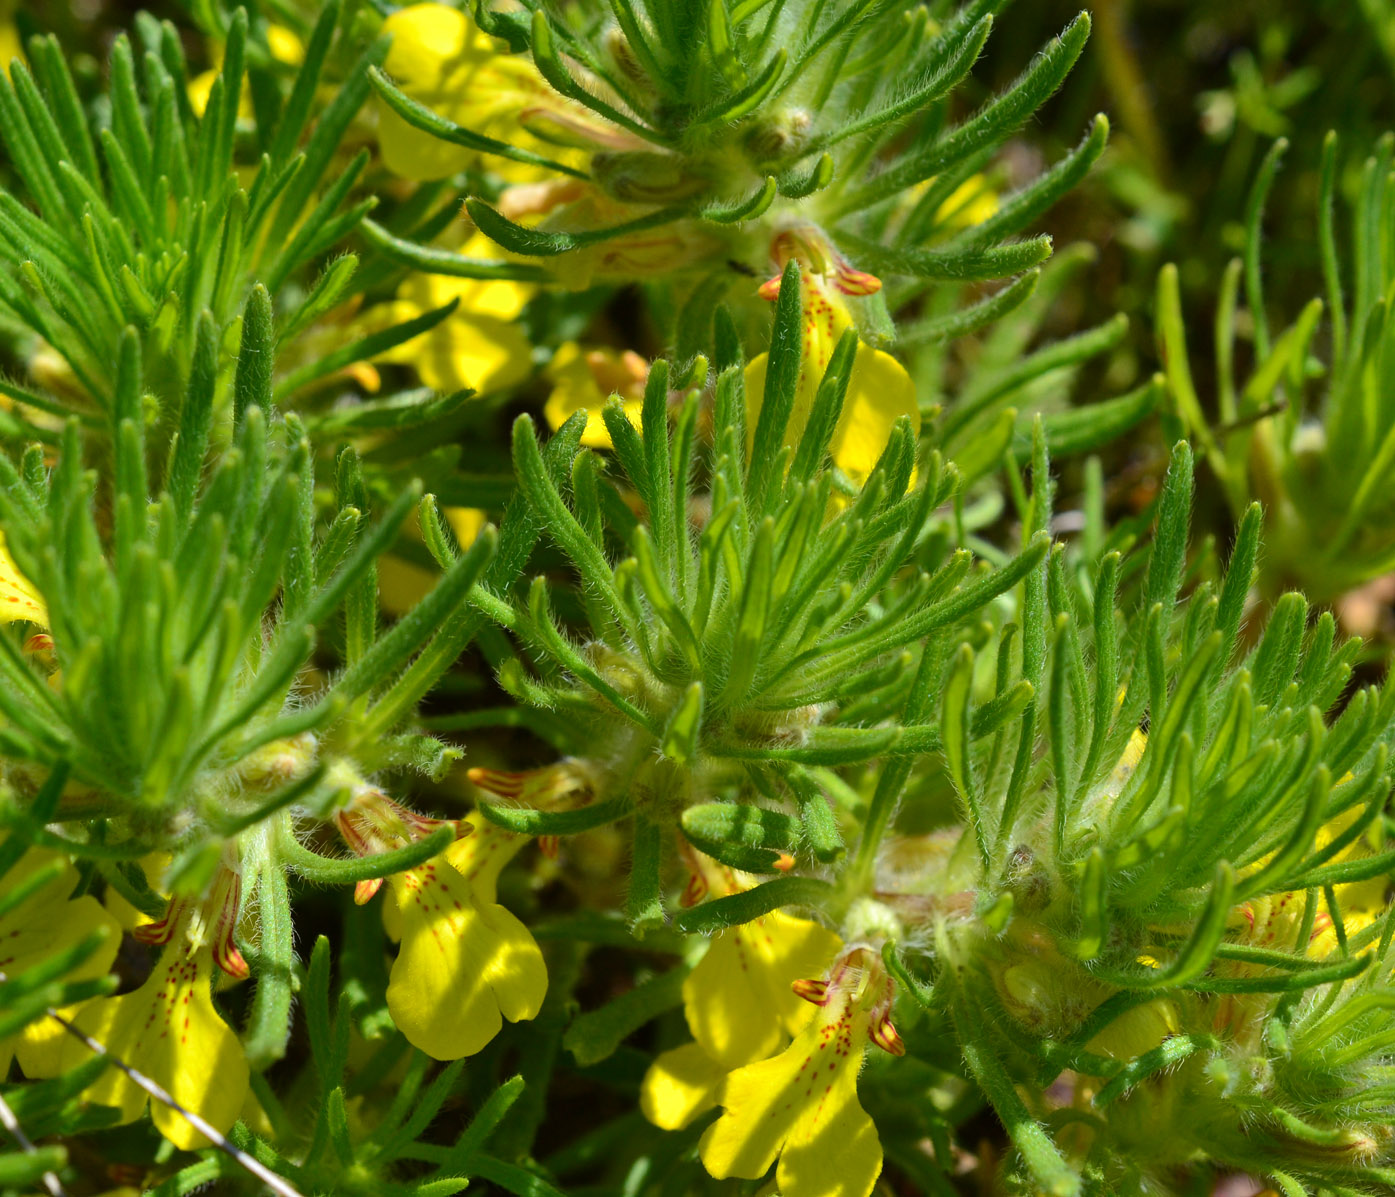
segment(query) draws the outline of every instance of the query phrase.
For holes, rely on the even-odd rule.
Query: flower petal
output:
[[[704,1134],[700,1143],[700,1155],[705,1168],[716,1179],[735,1177],[758,1179],[770,1170],[800,1114],[793,1097],[793,1088],[800,1071],[808,1062],[802,1049],[796,1050],[802,1039],[774,1058],[744,1067],[729,1075],[720,1095],[725,1113]]]
[[[535,141],[520,123],[520,118],[534,107],[574,109],[584,123],[590,115],[583,107],[570,105],[550,89],[528,55],[508,53],[457,9],[439,4],[419,4],[392,13],[382,27],[395,38],[384,67],[406,94],[472,131],[530,147]],[[407,124],[384,104],[379,104],[379,139],[385,164],[396,173],[420,180],[444,178],[471,164],[474,152],[439,141]],[[490,159],[491,168],[499,166],[499,160]]]
[[[469,507],[446,507],[443,512],[454,533],[461,548],[467,548],[473,544],[488,521],[488,514],[484,509]]]
[[[81,1010],[76,1021],[78,1028],[104,1046],[113,1055],[166,1089],[178,1104],[199,1114],[216,1129],[226,1132],[238,1118],[248,1091],[248,1066],[237,1036],[217,1012],[211,997],[212,954],[206,948],[189,955],[174,948],[165,951],[152,975],[137,991],[115,998],[95,1001]],[[123,1121],[133,1121],[146,1105],[146,1094],[121,1072],[111,1068],[86,1091],[90,1100],[119,1108]],[[156,1129],[178,1147],[187,1151],[208,1145],[208,1140],[175,1111],[155,1102],[151,1113]],[[69,1067],[87,1058],[89,1048],[71,1037],[63,1049],[64,1066]]]
[[[830,445],[831,456],[838,467],[859,482],[864,481],[876,465],[889,440],[894,424],[901,415],[909,417],[914,433],[919,434],[921,422],[914,384],[904,367],[888,354],[859,343],[841,416]]]
[[[392,44],[383,67],[407,95],[435,108],[450,96],[473,62],[475,29],[461,11],[438,4],[421,4],[398,10],[383,22],[383,33],[392,36]],[[384,164],[397,175],[420,180],[444,178],[465,168],[474,156],[470,150],[440,140],[408,124],[383,103],[379,104],[379,142]]]
[[[105,930],[108,937],[90,956],[64,978],[69,981],[91,980],[104,975],[110,970],[120,947],[121,937],[120,926],[95,897],[86,895],[51,910],[49,917],[22,931],[0,925],[5,934],[5,948],[8,953],[38,937],[44,941],[41,951],[29,959],[35,959],[65,950],[94,932]],[[16,1037],[14,1045],[21,1069],[31,1078],[50,1077],[60,1074],[62,1044],[69,1036],[57,1022],[45,1017],[27,1025]],[[9,975],[21,973],[28,964],[0,963],[0,969]],[[60,1011],[71,1019],[75,1009]]]
[[[868,1017],[852,996],[832,1000],[780,1056],[733,1071],[722,1090],[723,1115],[705,1133],[699,1147],[704,1166],[714,1178],[760,1179],[779,1155],[778,1181],[782,1197],[868,1197],[881,1170],[882,1155],[874,1123],[857,1102],[857,1076],[867,1045]]]
[[[822,975],[842,944],[837,935],[811,920],[795,918],[778,911],[722,932],[683,984],[684,1011],[692,1034],[708,1053],[729,1069],[763,1059],[779,1048],[785,1034],[800,1031],[811,1019],[815,1009],[792,992],[789,985],[802,977]]]
[[[826,1084],[824,1095],[799,1119],[785,1144],[777,1171],[778,1188],[783,1197],[867,1197],[872,1193],[882,1167],[883,1157],[875,1124],[858,1103],[856,1093],[856,1069],[844,1067]]]
[[[6,889],[16,885],[56,861],[64,861],[61,873],[0,919],[0,972],[14,976],[79,943],[94,932],[106,931],[107,937],[92,954],[64,978],[73,981],[93,979],[107,974],[120,947],[121,929],[115,918],[93,897],[87,894],[75,900],[66,900],[80,879],[77,870],[60,855],[43,849],[30,849],[3,878]],[[56,1076],[61,1071],[60,1048],[65,1035],[58,1023],[42,1017],[5,1043],[5,1051],[15,1051],[25,1075],[32,1077]]]
[[[458,299],[457,310],[440,324],[385,354],[384,360],[406,363],[415,368],[424,384],[444,393],[470,388],[482,392],[507,388],[526,378],[532,369],[531,347],[521,327],[513,321],[531,292],[517,284],[416,275],[400,288],[397,300],[380,309],[383,326],[414,318]]]
[[[640,1109],[651,1123],[665,1130],[681,1130],[693,1122],[697,1117],[717,1104],[718,1096],[727,1071],[696,1042],[659,1054],[644,1076],[640,1093]]]
[[[389,1012],[410,1043],[438,1059],[454,1059],[478,1053],[501,1029],[503,1017],[513,1021],[535,1018],[545,996],[548,976],[541,952],[524,925],[502,906],[478,899],[469,880],[441,857],[393,878],[403,945],[392,968],[387,994]]]
[[[25,620],[43,627],[48,627],[48,614],[42,599],[32,584],[20,571],[7,549],[3,535],[0,533],[0,622]]]
[[[588,419],[580,441],[584,446],[595,448],[613,448],[611,437],[602,415],[603,408],[613,392],[621,398],[626,417],[638,430],[641,422],[644,374],[634,375],[634,369],[625,359],[635,355],[623,355],[612,349],[593,350],[588,355],[576,342],[567,342],[558,348],[545,373],[555,383],[545,404],[544,413],[550,427],[555,431],[577,411],[586,410]],[[607,377],[607,387],[603,388],[597,377],[597,368]]]
[[[445,859],[468,881],[477,902],[491,905],[496,899],[498,878],[504,866],[529,842],[530,837],[507,831],[478,813],[472,813],[464,820],[473,830],[446,848]]]

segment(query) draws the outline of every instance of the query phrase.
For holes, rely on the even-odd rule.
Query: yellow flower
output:
[[[187,89],[190,105],[196,115],[201,117],[205,114],[214,82],[221,73],[225,48],[221,41],[210,42],[210,59],[213,67],[190,80]],[[281,25],[272,24],[267,27],[267,40],[272,59],[287,66],[298,67],[304,62],[305,45],[295,33]],[[255,115],[250,95],[244,82],[239,99],[239,119],[250,121]]]
[[[554,432],[579,409],[587,411],[587,424],[580,440],[583,445],[596,448],[614,448],[602,415],[605,403],[613,394],[621,399],[627,418],[637,429],[640,425],[645,384],[650,364],[635,351],[600,348],[584,351],[574,342],[567,342],[558,349],[545,373],[554,385],[544,408],[545,417]]]
[[[388,554],[380,560],[378,568],[379,603],[384,611],[395,616],[405,615],[417,605],[440,579],[439,571],[425,569],[393,554]],[[443,512],[461,547],[466,548],[473,543],[488,520],[488,513],[479,508],[445,507]],[[406,527],[407,533],[419,539],[420,528],[413,516]]]
[[[463,549],[472,545],[488,521],[488,513],[482,509],[469,507],[445,507],[443,512],[455,535],[458,543]]]
[[[532,349],[517,319],[532,295],[534,288],[507,280],[477,280],[413,272],[399,288],[395,302],[375,310],[374,319],[384,327],[414,318],[458,300],[456,311],[432,329],[390,351],[383,359],[413,366],[425,385],[446,394],[468,388],[483,393],[504,389],[523,381],[532,370]],[[502,251],[477,233],[461,251],[476,256],[499,257]]]
[[[414,366],[424,384],[444,393],[469,388],[485,394],[506,388],[524,380],[531,371],[531,347],[516,319],[529,297],[528,290],[519,284],[500,280],[475,280],[414,273],[399,289],[398,302],[411,310],[398,318],[412,318],[458,299],[458,309],[442,323],[396,352],[399,361],[404,357]]]
[[[701,1043],[694,1042],[660,1053],[646,1072],[640,1089],[640,1111],[649,1122],[664,1130],[682,1130],[718,1103],[722,1085],[730,1071],[710,1055]],[[761,1017],[753,1013],[750,1017]]]
[[[10,69],[10,64],[15,58],[24,59],[24,52],[22,42],[14,20],[15,5],[12,0],[5,0],[0,5],[0,67],[8,76]]]
[[[821,380],[841,335],[854,323],[844,296],[873,294],[882,286],[876,277],[851,269],[813,235],[786,233],[777,238],[775,256],[780,265],[797,256],[802,268],[800,282],[803,316],[801,364],[793,413],[786,429],[784,444],[796,445],[809,419]],[[922,425],[914,385],[905,369],[890,355],[859,341],[842,410],[830,444],[830,455],[835,465],[858,484],[864,483],[884,451],[898,417],[907,416],[917,436]],[[748,449],[753,442],[765,386],[768,354],[761,354],[747,365],[744,378],[748,405]],[[778,297],[779,277],[762,286],[760,294],[769,300]]]
[[[1124,1012],[1093,1037],[1086,1046],[1088,1051],[1122,1060],[1132,1060],[1157,1047],[1181,1030],[1180,1012],[1175,1001],[1165,998],[1158,998]]]
[[[90,980],[107,974],[120,946],[121,927],[92,895],[70,897],[81,879],[76,869],[57,853],[31,847],[5,875],[2,883],[8,893],[32,879],[41,871],[61,862],[61,870],[16,906],[0,917],[0,973],[11,979],[73,947],[95,932],[106,932],[107,938],[87,959],[62,979],[69,981]],[[25,1074],[32,1077],[57,1075],[59,1046],[66,1034],[59,1024],[44,1016],[11,1036],[0,1039],[0,1075],[5,1075],[11,1059],[17,1057]]]
[[[958,186],[941,205],[937,211],[937,223],[956,229],[968,228],[983,222],[997,213],[999,206],[998,194],[983,173],[975,173]]]
[[[392,966],[387,993],[388,1012],[410,1043],[438,1060],[455,1059],[480,1052],[500,1031],[504,1017],[513,1022],[535,1018],[546,994],[547,974],[541,951],[522,922],[496,901],[498,873],[529,838],[504,831],[474,813],[458,825],[463,838],[432,860],[391,877],[392,899],[384,906],[384,922],[390,936],[401,941],[401,949]],[[363,855],[400,846],[442,825],[405,810],[377,791],[365,789],[336,817],[342,834]],[[355,898],[366,902],[377,886],[361,884]]]
[[[998,192],[987,175],[980,172],[972,175],[957,186],[937,207],[930,222],[930,231],[935,237],[942,238],[969,229],[989,219],[997,213],[1000,205]],[[915,209],[926,194],[938,182],[934,176],[905,191],[895,204],[892,224],[894,228],[900,228]]]
[[[395,927],[403,945],[392,970],[386,998],[391,1015],[410,1042],[437,1059],[453,1059],[478,1053],[500,1032],[503,1017],[513,1022],[536,1018],[546,993],[548,973],[540,950],[523,923],[495,900],[498,873],[527,840],[496,827],[477,815],[468,816],[476,834],[455,844],[440,858],[394,877]]]
[[[762,917],[717,933],[702,959],[685,980],[682,991],[685,1016],[695,1042],[661,1054],[647,1072],[641,1087],[641,1110],[653,1124],[669,1130],[680,1130],[717,1102],[720,1085],[729,1071],[769,1057],[813,1021],[814,1009],[790,988],[804,977],[823,974],[843,944],[838,935],[815,922],[774,911]],[[749,888],[748,880],[693,854],[693,882],[684,898],[690,905],[712,885],[729,894]]]
[[[810,1022],[809,1006],[788,988],[798,978],[823,973],[842,944],[837,935],[815,922],[778,911],[721,932],[682,986],[686,1018],[694,1037],[712,1057],[729,1069],[764,1058],[780,1046],[785,1034],[794,1035]]]
[[[164,920],[138,928],[137,939],[166,945],[152,974],[138,990],[115,998],[100,999],[85,1006],[74,1020],[78,1030],[104,1046],[110,1054],[164,1088],[179,1105],[196,1113],[220,1132],[226,1132],[241,1115],[248,1092],[248,1067],[240,1040],[213,1005],[211,989],[219,968],[234,979],[245,979],[248,967],[232,941],[239,908],[240,883],[236,873],[223,866],[207,901],[174,900]],[[148,1094],[121,1071],[109,1068],[85,1093],[89,1100],[119,1109],[122,1123],[136,1120],[145,1108]],[[156,1101],[150,1113],[157,1130],[179,1148],[189,1151],[209,1144],[179,1113]],[[88,1059],[90,1048],[71,1036],[62,1043],[61,1060],[64,1071]]]
[[[546,116],[588,132],[595,122],[588,110],[567,102],[549,87],[528,56],[509,54],[458,9],[439,4],[419,4],[398,10],[385,20],[382,31],[394,39],[383,67],[406,95],[471,131],[558,157],[555,146],[535,142],[524,130],[525,121]],[[477,159],[474,151],[439,140],[409,125],[383,103],[379,105],[379,141],[384,163],[394,173],[417,180],[441,179],[465,169]],[[490,165],[497,167],[508,160],[494,158]]]
[[[695,1040],[718,1062],[729,1070],[769,1056],[789,1037],[804,1029],[812,1018],[811,1005],[792,992],[790,986],[801,978],[824,974],[843,944],[837,934],[818,923],[776,910],[753,921],[727,928],[714,936],[706,954],[686,979],[682,990],[686,1019]],[[731,894],[751,888],[752,880],[703,861],[698,865],[724,893]]]
[[[814,1019],[779,1056],[740,1068],[725,1080],[720,1097],[725,1112],[702,1136],[699,1155],[713,1178],[760,1179],[778,1159],[776,1178],[781,1197],[865,1197],[873,1191],[883,1161],[876,1127],[857,1099],[857,1078],[869,1040],[898,1054],[902,1050],[887,1018],[893,990],[877,956],[868,949],[856,947],[839,962],[830,981],[804,984],[799,991],[818,1005]]]
[[[301,66],[305,59],[305,45],[292,30],[274,23],[267,26],[267,41],[272,58],[278,62],[291,66]]]
[[[46,627],[48,623],[48,616],[43,600],[34,587],[20,571],[6,547],[4,536],[0,532],[0,622],[10,622],[24,620]]]
[[[1250,943],[1291,951],[1305,911],[1306,890],[1260,896],[1237,907],[1232,923]],[[1386,877],[1382,875],[1368,880],[1335,885],[1333,891],[1346,936],[1351,936],[1374,922],[1385,910]],[[1325,895],[1321,896],[1305,953],[1315,959],[1325,958],[1339,947],[1331,909]],[[1315,837],[1314,848],[1320,851],[1349,829],[1361,814],[1361,808],[1353,808],[1322,825]],[[1349,862],[1369,855],[1369,845],[1359,836],[1327,863]],[[1260,869],[1268,861],[1268,856],[1257,862],[1251,869]]]

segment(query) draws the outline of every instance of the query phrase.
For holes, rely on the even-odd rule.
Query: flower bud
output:
[[[667,153],[647,151],[616,153],[597,153],[592,160],[591,168],[596,181],[607,194],[620,201],[659,204],[671,204],[690,199],[708,189],[710,180],[697,171],[690,159]]]
[[[603,36],[603,45],[609,56],[621,73],[631,82],[640,86],[652,94],[652,81],[634,53],[628,39],[618,26],[612,26],[606,30]]]
[[[809,113],[802,109],[788,109],[767,116],[754,124],[745,137],[745,147],[748,157],[757,165],[795,155],[807,140],[812,121]]]
[[[843,938],[850,943],[863,942],[877,944],[904,939],[904,929],[900,919],[890,906],[868,896],[860,896],[851,902],[843,921]]]

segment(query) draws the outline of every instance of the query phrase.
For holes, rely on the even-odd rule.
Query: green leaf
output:
[[[735,846],[770,850],[770,865],[780,854],[791,852],[799,840],[800,825],[797,819],[781,811],[740,803],[714,802],[693,805],[682,813],[681,823],[684,833],[700,850],[715,855],[708,849]],[[768,867],[759,871],[773,871]]]
[[[800,266],[792,257],[784,268],[777,298],[762,400],[753,440],[746,486],[751,509],[756,512],[765,511],[765,497],[796,400],[802,357],[802,304]]]
[[[595,669],[593,665],[577,650],[556,626],[547,605],[547,589],[545,579],[540,576],[534,579],[529,595],[529,613],[532,619],[532,631],[537,635],[545,649],[572,675],[582,680],[638,727],[655,736],[659,735],[660,727],[656,719],[633,703]]]
[[[835,171],[834,159],[830,154],[824,153],[807,170],[801,171],[791,169],[778,175],[777,180],[779,194],[789,199],[802,199],[826,188],[831,184]]]
[[[1015,393],[1054,371],[1072,369],[1120,344],[1127,335],[1129,327],[1128,316],[1121,313],[1096,327],[1049,344],[1013,362],[1011,366],[1001,371],[985,372],[968,387],[960,399],[944,416],[944,434],[946,438],[958,435],[979,413],[1004,402],[1011,402]]]
[[[1270,347],[1267,318],[1265,313],[1260,265],[1264,205],[1277,174],[1281,160],[1288,147],[1288,139],[1280,137],[1274,142],[1267,153],[1256,176],[1247,200],[1245,219],[1246,239],[1244,275],[1246,299],[1254,324],[1255,351],[1258,358],[1263,359],[1269,355]]]
[[[1052,1197],[1078,1197],[1082,1190],[1080,1180],[1066,1162],[1050,1135],[1031,1115],[1018,1093],[1011,1077],[996,1053],[995,1046],[984,1031],[982,1009],[970,1005],[967,997],[961,996],[955,1005],[955,1025],[959,1029],[963,1053],[970,1072],[997,1113],[1037,1184]]]
[[[762,648],[765,640],[767,621],[771,613],[774,560],[775,521],[768,516],[757,527],[744,575],[733,645],[731,670],[721,696],[721,707],[730,708],[740,703],[750,690],[762,661]]]
[[[1098,114],[1081,144],[1053,167],[1029,185],[1002,200],[995,213],[957,238],[955,244],[962,248],[987,245],[1022,231],[1080,183],[1105,150],[1109,133],[1109,120],[1102,114]]]
[[[733,224],[755,219],[765,213],[774,201],[778,190],[776,177],[769,174],[758,189],[746,199],[727,203],[715,201],[704,206],[700,214],[703,219],[716,223]]]
[[[487,1155],[477,1155],[473,1164],[473,1170],[476,1175],[518,1197],[566,1197],[562,1192],[533,1173],[520,1166],[503,1161]]]
[[[321,273],[305,298],[282,324],[281,340],[289,342],[300,332],[325,316],[339,304],[346,294],[359,266],[359,258],[353,254],[343,254],[333,260]]]
[[[578,232],[549,232],[520,225],[510,220],[482,200],[472,198],[465,200],[469,214],[481,232],[510,252],[537,257],[554,256],[612,240],[619,237],[656,228],[675,221],[685,214],[683,208],[667,207],[629,221],[607,227]]]
[[[1192,935],[1167,966],[1140,972],[1132,970],[1126,974],[1109,974],[1109,979],[1122,988],[1148,991],[1185,986],[1198,982],[1213,960],[1232,908],[1237,879],[1235,871],[1228,861],[1220,861],[1216,867],[1215,878],[1205,905],[1196,921]]]
[[[271,410],[274,351],[273,313],[270,296],[266,288],[258,284],[251,291],[244,309],[241,340],[234,384],[234,410],[236,422],[240,424],[250,407],[256,406],[269,418]]]
[[[1226,977],[1206,976],[1185,984],[1182,988],[1198,993],[1223,994],[1298,993],[1305,990],[1339,982],[1358,976],[1371,966],[1374,957],[1369,953],[1301,971],[1245,977]]]
[[[1048,444],[1053,457],[1078,454],[1099,448],[1117,439],[1157,410],[1166,392],[1165,378],[1159,374],[1140,387],[1122,396],[1059,412],[1047,412],[1041,417]],[[1015,455],[1024,455],[1030,447],[1031,429],[1019,420],[1014,436],[1013,449]]]
[[[341,10],[341,0],[327,0],[316,19],[315,26],[306,44],[304,58],[286,102],[269,152],[273,162],[284,163],[290,159],[307,123]]]
[[[390,259],[421,273],[473,279],[499,279],[528,282],[546,282],[552,277],[540,267],[496,259],[472,258],[454,251],[418,244],[397,237],[371,219],[364,219],[359,227],[359,233],[367,243]]]
[[[681,1004],[683,983],[692,967],[681,964],[642,982],[599,1009],[580,1014],[566,1030],[562,1043],[581,1067],[589,1067],[609,1058],[629,1035],[665,1012]]]
[[[816,859],[824,863],[830,863],[842,857],[846,849],[834,810],[816,781],[807,771],[795,767],[788,773],[788,780],[799,804],[804,833]]]
[[[60,1145],[33,1147],[25,1152],[0,1154],[0,1185],[8,1189],[23,1189],[36,1192],[46,1173],[59,1173],[67,1167],[68,1155],[66,1148]]]
[[[739,89],[747,83],[747,75],[733,41],[733,34],[725,0],[708,0],[707,36],[708,49],[720,72],[732,87]]]
[[[281,836],[280,845],[286,864],[297,873],[316,883],[347,885],[382,878],[417,867],[441,853],[458,837],[455,827],[447,825],[437,829],[424,837],[396,850],[355,859],[339,860],[327,858],[304,847],[289,832]]]
[[[1176,1066],[1197,1052],[1215,1046],[1217,1042],[1208,1036],[1174,1035],[1155,1048],[1132,1060],[1095,1095],[1092,1104],[1101,1109],[1125,1094],[1130,1088],[1151,1076]]]
[[[646,125],[630,117],[574,80],[557,52],[548,18],[542,10],[534,10],[531,30],[531,51],[539,71],[550,85],[559,92],[645,139],[661,145],[668,145],[667,138]],[[658,78],[663,79],[664,75],[659,73]]]
[[[695,681],[688,686],[681,701],[675,708],[664,731],[660,748],[661,754],[681,766],[691,765],[697,758],[701,731],[704,700],[704,689],[701,682]]]
[[[1098,956],[1108,931],[1108,874],[1104,854],[1097,845],[1091,851],[1085,862],[1079,892],[1081,930],[1074,949],[1079,959],[1088,961]]]
[[[294,986],[294,928],[285,871],[273,866],[262,870],[259,881],[258,905],[260,929],[257,957],[256,988],[244,1041],[249,1063],[255,1068],[265,1068],[284,1056],[290,1033],[290,1023]]]
[[[708,901],[674,916],[673,926],[678,931],[711,933],[749,922],[774,910],[786,907],[812,907],[817,909],[834,895],[834,888],[826,882],[807,877],[783,877],[766,882],[745,891]]]
[[[633,812],[633,805],[627,797],[620,797],[565,811],[547,811],[518,807],[507,807],[489,803],[479,803],[479,810],[491,823],[518,834],[533,836],[556,836],[576,834],[603,826],[630,816]]]
[[[296,225],[304,218],[306,206],[344,142],[349,127],[366,100],[370,90],[368,71],[382,61],[389,49],[389,38],[378,38],[362,54],[335,89],[332,100],[322,111],[302,152],[303,163],[286,185],[266,239],[268,245],[279,246],[288,242]]]
[[[711,110],[700,115],[700,119],[711,124],[727,124],[739,120],[753,112],[761,106],[780,82],[788,60],[785,48],[779,48],[764,67],[751,82]]]
[[[955,464],[962,476],[966,487],[1003,467],[1005,456],[1014,445],[1018,423],[1017,409],[1009,407],[1001,411],[990,421],[984,421],[970,428],[966,437],[957,439],[952,446]],[[950,440],[946,429],[945,440]]]
[[[663,927],[665,920],[665,910],[662,892],[662,868],[665,837],[663,827],[636,811],[634,817],[634,835],[626,911],[633,933],[642,937],[646,931]]]
[[[1172,612],[1181,583],[1187,553],[1189,518],[1192,504],[1193,482],[1193,464],[1190,446],[1183,441],[1174,446],[1165,480],[1144,591],[1144,610],[1159,604],[1166,613]]]
[[[1045,234],[1022,241],[981,248],[962,248],[924,249],[896,246],[886,247],[863,238],[844,234],[840,239],[847,249],[853,253],[863,268],[885,275],[913,276],[929,281],[963,282],[999,279],[1018,274],[1039,265],[1052,254],[1052,238]]]
[[[969,827],[974,836],[985,873],[990,866],[989,847],[990,830],[985,823],[977,782],[973,775],[969,747],[972,720],[971,693],[974,668],[974,652],[966,643],[957,651],[943,695],[941,723],[946,767],[954,787],[965,807]]]
[[[1091,29],[1090,17],[1082,12],[1062,33],[1041,52],[1013,87],[977,112],[973,117],[921,152],[909,156],[865,186],[848,194],[841,204],[844,212],[856,212],[901,194],[920,181],[943,172],[983,148],[997,145],[1033,114],[1062,83],[1083,50]]]
[[[453,562],[430,592],[380,638],[339,677],[330,691],[331,695],[352,699],[371,692],[404,667],[408,660],[445,626],[456,619],[466,602],[470,589],[482,575],[495,551],[497,535],[492,527],[486,526],[467,551]]]
[[[897,344],[904,346],[911,346],[949,341],[978,330],[1012,312],[1027,302],[1035,292],[1040,276],[1040,270],[1032,269],[988,297],[968,307],[944,316],[927,318],[902,326],[897,333]]]
[[[469,1171],[474,1158],[513,1105],[523,1093],[526,1087],[523,1077],[516,1075],[499,1085],[480,1108],[442,1162],[441,1172]]]
[[[217,332],[211,313],[206,311],[200,314],[195,334],[194,352],[190,378],[181,410],[179,428],[172,441],[167,486],[180,520],[187,520],[193,506],[195,490],[201,477],[211,429],[218,368]]]
[[[841,416],[860,340],[855,328],[845,330],[831,354],[789,472],[789,484],[811,482],[825,463],[829,447]]]
[[[475,393],[468,390],[442,395],[418,390],[401,392],[379,400],[365,400],[357,404],[332,409],[322,414],[307,414],[305,422],[308,431],[326,439],[345,435],[391,429],[406,429],[435,424],[443,425],[464,408]]]
[[[271,261],[261,268],[267,290],[278,294],[293,271],[332,245],[353,229],[378,202],[376,197],[368,197],[341,213],[341,207],[372,155],[364,148],[350,160],[320,197],[315,206],[282,246]]]

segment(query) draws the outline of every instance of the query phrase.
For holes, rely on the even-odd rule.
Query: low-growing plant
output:
[[[47,36],[30,37],[0,83],[0,396],[0,882],[1,1192],[318,1193],[850,1197],[897,1193],[1197,1194],[1249,1188],[1340,1196],[1395,1190],[1395,969],[1387,826],[1395,700],[1384,648],[1342,634],[1340,599],[1388,573],[1384,337],[1390,147],[1381,142],[1360,178],[1348,285],[1333,221],[1341,174],[1334,140],[1323,161],[1318,244],[1328,297],[1272,337],[1261,287],[1260,230],[1279,149],[1253,187],[1244,257],[1220,276],[1215,413],[1197,393],[1176,271],[1163,271],[1156,314],[1164,372],[1138,386],[1126,311],[1079,329],[1055,310],[1097,255],[1038,230],[1106,149],[1104,117],[1050,167],[1012,172],[1007,161],[1083,51],[1091,21],[1082,13],[997,96],[973,83],[1002,0],[633,0],[409,5],[191,0],[184,24],[138,14],[96,68]],[[1249,327],[1254,368],[1236,384],[1237,329]]]

